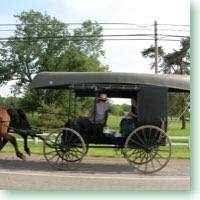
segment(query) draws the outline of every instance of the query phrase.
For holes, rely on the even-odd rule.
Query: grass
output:
[[[186,125],[187,128],[183,130],[182,128],[181,130],[181,122],[179,121],[169,121],[168,124],[168,130],[167,134],[170,136],[189,136],[190,134],[190,124],[188,121]],[[89,157],[90,156],[96,156],[115,157],[123,157],[123,156],[120,152],[120,151],[117,152],[112,149],[105,149],[99,148],[101,149],[94,148],[90,148],[88,152]],[[172,157],[175,158],[190,158],[190,150],[189,146],[173,146],[172,149]],[[109,117],[108,124],[109,128],[112,129],[119,131],[119,126],[121,118],[122,117],[110,115]],[[43,142],[36,144],[33,142],[29,142],[29,149],[30,147],[32,153],[41,154],[43,154]],[[14,152],[13,146],[9,143],[3,148],[2,152]],[[18,142],[20,151],[24,152],[23,147],[23,142]],[[182,141],[176,141],[179,142],[184,142],[184,140]],[[18,137],[20,136],[14,135]]]

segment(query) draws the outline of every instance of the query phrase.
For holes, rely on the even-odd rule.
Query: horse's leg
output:
[[[26,151],[29,156],[30,156],[31,152],[28,146],[28,137],[26,133],[18,131],[14,132],[18,134],[24,139],[24,150]]]
[[[27,153],[30,157],[31,152],[28,146],[28,141],[27,143],[28,139],[27,135],[22,134],[21,136],[23,137],[24,141],[24,149]]]
[[[29,156],[30,156],[31,152],[28,146],[28,137],[24,132],[16,131],[14,130],[16,134],[20,135],[24,140],[24,149]]]
[[[5,136],[8,132],[8,127],[7,129],[8,124],[5,125],[7,126],[1,125],[0,126],[0,152],[2,150],[5,145],[8,141],[8,140],[4,138],[4,134]]]
[[[10,123],[10,116],[6,109],[0,107],[1,109],[0,108],[1,121],[3,122],[0,126],[0,134],[2,138],[3,136],[3,143],[1,145],[1,150],[5,144],[6,144],[8,140],[9,141],[11,142],[15,150],[17,157],[21,158],[21,159],[25,160],[25,156],[19,151],[17,143],[16,138],[12,136],[9,133],[8,135],[8,131]]]
[[[7,133],[8,134],[6,134],[3,136],[5,140],[10,141],[12,144],[15,150],[16,154],[16,156],[22,159],[22,160],[26,160],[26,157],[19,151],[17,143],[16,138],[12,136]]]
[[[3,140],[2,136],[0,136],[0,148],[2,146]]]
[[[6,138],[1,137],[0,142],[1,140],[0,145],[0,151],[1,151],[8,141],[9,140],[4,139]]]

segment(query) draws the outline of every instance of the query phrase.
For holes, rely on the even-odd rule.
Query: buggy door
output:
[[[156,126],[160,128],[162,127],[162,120],[166,121],[165,122],[165,128],[163,129],[166,129],[167,121],[167,99],[168,89],[164,87],[155,87],[152,86],[148,87],[142,87],[140,91],[139,91],[137,95],[138,107],[138,122],[137,126],[148,125],[152,125]]]

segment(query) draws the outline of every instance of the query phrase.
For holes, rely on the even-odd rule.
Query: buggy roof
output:
[[[31,89],[72,89],[76,91],[81,91],[85,90],[86,92],[89,88],[94,90],[98,87],[104,87],[104,90],[108,89],[109,90],[115,89],[127,90],[136,89],[139,87],[144,87],[153,86],[164,87],[168,88],[168,91],[177,92],[190,92],[190,77],[189,75],[155,74],[130,73],[112,72],[41,72],[35,76],[30,86]]]

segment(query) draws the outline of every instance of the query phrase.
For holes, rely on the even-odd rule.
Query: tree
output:
[[[42,127],[48,130],[53,129],[60,127],[63,127],[65,122],[63,121],[62,117],[63,116],[59,114],[62,112],[61,108],[58,107],[54,104],[49,104],[41,103],[41,114],[39,116],[38,126],[41,127]]]
[[[0,70],[0,84],[3,84],[11,80],[16,80],[16,85],[15,89],[21,89],[32,81],[33,76],[39,72],[44,71],[106,71],[108,68],[100,63],[99,59],[104,56],[104,52],[102,49],[103,45],[102,32],[102,27],[95,23],[94,24],[90,21],[83,22],[81,28],[74,29],[74,32],[68,30],[68,26],[55,18],[52,18],[48,15],[31,10],[28,12],[23,12],[19,15],[14,15],[20,23],[16,24],[16,29],[13,36],[11,36],[7,42],[0,42],[0,59],[1,63]]]
[[[180,45],[180,49],[178,50],[173,50],[173,52],[171,53],[165,54],[165,53],[162,47],[158,47],[158,57],[159,57],[158,61],[159,73],[170,74],[190,74],[190,39],[189,37],[185,39],[183,39],[181,40]],[[152,70],[155,66],[155,61],[154,63],[155,55],[155,50],[154,46],[150,46],[149,48],[143,50],[141,53],[144,58],[148,58],[153,59],[150,64]]]
[[[11,80],[15,80],[15,84],[13,87],[13,92],[24,93],[21,103],[25,110],[33,112],[36,109],[40,102],[44,102],[47,104],[55,103],[57,105],[63,106],[63,102],[67,101],[67,94],[59,91],[52,91],[50,92],[45,90],[36,92],[29,91],[28,85],[36,74],[43,71],[65,71],[69,72],[74,71],[107,71],[108,67],[101,64],[100,59],[104,54],[103,46],[102,27],[97,23],[93,23],[89,20],[82,23],[80,27],[73,30],[69,30],[68,25],[46,14],[44,14],[31,10],[28,12],[23,12],[15,17],[19,23],[17,25],[13,35],[9,38],[7,42],[0,42],[0,59],[1,63],[0,68],[0,85],[4,84]]]
[[[6,97],[8,98],[3,97],[0,97],[0,105],[6,106],[7,105],[8,106],[19,107],[19,98],[18,98],[14,96],[10,96],[12,97]]]
[[[173,50],[175,51],[164,56],[164,61],[162,66],[162,70],[164,73],[183,74],[190,74],[190,38],[186,38],[188,39],[183,39],[181,42],[181,47],[179,51]],[[180,94],[178,100],[180,106],[177,106],[177,108],[181,106],[181,110],[185,110],[185,107],[187,107],[188,101],[187,95],[183,94]],[[180,128],[184,129],[186,128],[186,124],[185,117],[186,113],[181,113],[182,127]]]
[[[179,50],[175,50],[174,49],[172,53],[165,54],[161,47],[158,48],[159,60],[159,71],[160,73],[169,74],[190,74],[190,39],[189,37],[181,40],[180,44],[180,48]],[[188,103],[187,98],[188,100],[187,95],[182,94],[177,96],[176,94],[172,94],[175,96],[170,98],[179,100],[178,102],[180,103],[176,104],[177,101],[170,101],[171,103],[170,104],[172,108],[170,112],[174,113],[174,109],[177,108],[176,110],[177,114],[179,110],[184,110]],[[155,53],[154,48],[152,45],[149,49],[144,49],[141,53],[144,58],[148,58],[153,59],[155,58]],[[182,128],[184,129],[186,125],[185,120],[185,115],[183,114],[181,118],[182,122]],[[153,60],[150,65],[152,70],[155,67],[154,60]]]
[[[188,38],[181,41],[181,46],[180,50],[176,51],[175,49],[172,53],[168,53],[168,54],[164,56],[164,60],[162,66],[161,65],[163,73],[168,74],[172,74],[170,73],[177,74],[190,74],[190,38]]]
[[[151,61],[150,65],[150,69],[154,69],[155,65],[155,48],[152,44],[149,48],[143,50],[141,53],[144,58],[149,58],[153,60],[154,61]],[[160,45],[158,48],[158,66],[160,67],[163,61],[163,57],[165,54],[165,53],[162,47]]]

